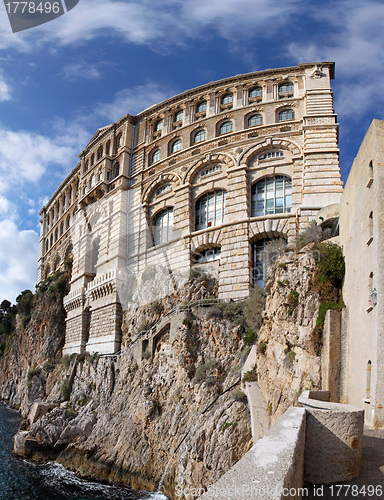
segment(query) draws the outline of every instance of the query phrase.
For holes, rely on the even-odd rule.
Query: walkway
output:
[[[310,500],[318,500],[321,498],[325,500],[333,500],[337,499],[350,500],[359,500],[363,499],[378,500],[384,499],[384,430],[373,430],[366,427],[364,428],[363,457],[361,473],[355,480],[348,482],[342,482],[338,485],[322,486],[318,486],[306,485],[310,494],[304,498]]]

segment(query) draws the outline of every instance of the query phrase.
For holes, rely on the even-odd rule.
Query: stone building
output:
[[[343,325],[341,341],[341,400],[365,409],[365,420],[368,425],[377,428],[384,426],[384,366],[383,362],[384,346],[384,313],[381,295],[384,289],[384,206],[382,196],[384,189],[384,121],[373,120],[353,163],[339,207],[340,223],[340,243],[343,248],[346,264],[346,273],[343,289],[343,296],[346,307],[343,311]]]
[[[153,282],[153,298],[170,292],[196,265],[217,274],[219,282],[219,297],[228,299],[245,297],[254,283],[262,283],[264,270],[261,255],[266,243],[275,238],[290,239],[325,206],[339,202],[342,191],[337,144],[338,129],[330,82],[334,75],[334,63],[322,62],[257,72],[224,79],[185,92],[147,109],[136,116],[126,115],[114,124],[99,129],[79,156],[80,162],[41,211],[39,283],[61,266],[69,255],[73,260],[71,290],[65,300],[67,315],[65,353],[85,351],[114,352],[120,349],[122,312],[143,281]]]

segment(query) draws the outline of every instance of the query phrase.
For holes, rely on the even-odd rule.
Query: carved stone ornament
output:
[[[317,65],[315,69],[310,76],[311,78],[315,79],[319,79],[326,76],[326,75],[322,70],[321,66],[319,66]]]

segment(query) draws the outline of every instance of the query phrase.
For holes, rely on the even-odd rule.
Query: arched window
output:
[[[90,158],[90,164],[93,165],[94,163],[94,154],[92,154]]]
[[[203,229],[223,223],[225,214],[225,190],[207,193],[199,198],[196,203],[196,218],[195,229],[198,230]]]
[[[178,137],[171,145],[171,153],[174,153],[181,150],[182,148],[182,140],[179,138]]]
[[[155,124],[154,129],[155,132],[158,132],[162,130],[163,126],[163,122],[162,120],[158,120]]]
[[[223,105],[232,104],[233,102],[233,94],[231,93],[227,93],[221,97],[221,104]]]
[[[279,97],[281,98],[286,97],[290,97],[293,95],[294,91],[294,85],[292,82],[288,81],[280,84],[279,83],[278,89]]]
[[[260,113],[253,115],[248,118],[248,127],[251,127],[264,124],[263,123],[263,117]]]
[[[84,165],[84,170],[86,173],[89,167],[89,160],[87,160]]]
[[[200,174],[200,177],[205,177],[222,171],[222,167],[221,164],[213,164],[202,170]]]
[[[180,110],[176,112],[174,116],[174,122],[178,122],[183,120],[183,110]]]
[[[97,151],[97,160],[101,159],[103,155],[103,146],[100,146]]]
[[[153,226],[153,234],[154,242],[155,246],[166,242],[172,240],[173,228],[173,209],[174,208],[170,207],[163,210],[156,215],[154,219]]]
[[[112,169],[112,179],[114,179],[119,176],[120,172],[119,162],[117,162],[113,164]]]
[[[231,121],[227,121],[223,123],[222,123],[219,128],[219,135],[220,135],[232,132],[233,130],[233,124]]]
[[[198,113],[205,112],[207,109],[207,101],[203,100],[205,101],[202,101],[196,105],[196,112]]]
[[[90,189],[94,187],[96,183],[96,178],[94,174],[92,174],[90,178],[89,185],[89,187]]]
[[[58,239],[58,228],[56,228],[55,231],[54,235],[55,237],[55,243]]]
[[[50,237],[50,247],[52,247],[53,243],[53,232]]]
[[[206,130],[204,129],[200,129],[202,130],[197,131],[194,136],[193,139],[194,144],[198,143],[202,141],[206,140]]]
[[[66,221],[66,228],[67,230],[70,226],[70,215],[68,215]]]
[[[253,99],[254,98],[262,98],[262,96],[263,92],[262,87],[258,86],[251,89],[250,89],[248,94],[249,98]]]
[[[221,257],[221,248],[219,247],[211,247],[213,248],[206,249],[194,255],[194,263],[199,264],[205,263],[206,262],[210,262],[215,260],[219,260]]]
[[[292,204],[292,182],[290,178],[286,176],[274,176],[262,180],[254,184],[253,183],[251,194],[251,216],[263,216],[273,214],[284,213],[291,212]]]
[[[151,156],[151,160],[150,162],[151,164],[156,162],[159,161],[161,156],[160,149],[156,149],[152,154]]]
[[[280,122],[290,120],[294,120],[295,118],[295,113],[293,109],[289,108],[287,109],[285,109],[279,112],[278,117],[278,121]]]
[[[116,144],[117,148],[120,148],[122,145],[122,133],[120,133],[119,135],[118,133],[116,140]]]
[[[263,288],[267,274],[268,266],[276,260],[280,258],[281,250],[288,244],[284,238],[275,238],[273,239],[264,239],[254,242],[252,246],[252,282],[253,286],[258,286]]]
[[[109,139],[106,144],[105,150],[105,154],[108,155],[110,154],[110,145],[111,143]]]
[[[172,191],[172,187],[170,183],[167,183],[162,185],[155,191],[154,196],[157,197],[161,196],[166,193]]]
[[[64,222],[61,222],[60,227],[60,237],[64,232]]]

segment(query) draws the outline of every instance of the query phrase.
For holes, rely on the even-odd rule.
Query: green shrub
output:
[[[191,321],[187,318],[184,318],[182,322],[183,325],[186,326],[187,329],[189,329],[192,325]]]
[[[87,352],[83,352],[77,355],[77,362],[82,363],[84,362],[86,358],[90,356],[91,355]]]
[[[236,389],[231,395],[231,399],[232,399],[235,401],[240,402],[246,404],[249,402],[245,393],[239,389]]]
[[[70,400],[71,388],[68,380],[64,380],[61,386],[61,395],[64,401],[68,401]]]
[[[288,296],[288,301],[289,307],[288,314],[291,315],[292,315],[299,302],[299,293],[295,290],[291,290]]]
[[[247,326],[257,334],[262,324],[263,319],[262,314],[265,308],[266,296],[265,291],[258,287],[251,290],[249,297],[246,302],[244,306],[244,315],[246,320]]]
[[[196,370],[194,378],[194,383],[198,383],[202,382],[209,383],[206,385],[211,385],[212,379],[212,372],[216,370],[219,366],[218,362],[214,360],[207,361],[209,362],[199,364]],[[215,382],[215,379],[212,380]]]
[[[31,379],[35,376],[39,377],[41,373],[41,368],[36,368],[32,369],[29,369],[27,376],[28,380],[33,380]]]
[[[253,369],[244,374],[243,379],[242,377],[242,382],[254,382],[258,380],[257,372],[257,368],[255,366]]]
[[[288,354],[291,361],[293,361],[294,357],[295,359],[296,354],[292,349]]]
[[[52,372],[54,369],[56,365],[56,360],[53,358],[49,358],[49,359],[45,361],[43,365],[43,369],[48,373]]]
[[[251,345],[256,343],[258,338],[258,336],[256,332],[249,327],[247,329],[247,334],[244,336],[243,341],[245,344],[249,344]]]
[[[319,245],[320,255],[317,265],[319,270],[319,281],[321,282],[330,281],[334,287],[341,288],[345,273],[345,262],[341,246],[334,243],[322,243]]]
[[[287,241],[282,238],[276,238],[270,240],[265,246],[262,252],[262,259],[265,264],[268,267],[272,265],[276,262],[281,259],[281,258],[285,253],[287,249]]]
[[[224,432],[227,429],[231,427],[235,428],[239,424],[236,422],[224,422],[220,427],[220,431]]]
[[[261,342],[258,347],[258,351],[262,354],[265,354],[267,347],[267,343],[263,342]]]
[[[323,232],[320,226],[317,226],[316,222],[313,221],[311,225],[307,226],[307,228],[302,232],[299,235],[296,239],[295,244],[296,248],[299,250],[310,243],[316,242],[320,242],[323,238]]]
[[[148,266],[144,271],[141,276],[141,280],[144,282],[146,282],[155,278],[156,274],[156,268],[153,266]]]
[[[65,369],[68,369],[70,365],[70,356],[67,354],[63,356],[61,360],[62,364]]]

